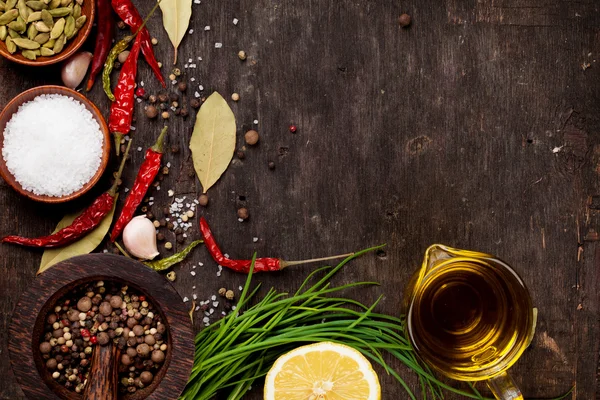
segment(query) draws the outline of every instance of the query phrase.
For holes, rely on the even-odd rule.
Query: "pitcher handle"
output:
[[[510,375],[506,372],[502,372],[502,373],[488,380],[487,384],[497,400],[524,400],[524,398]]]

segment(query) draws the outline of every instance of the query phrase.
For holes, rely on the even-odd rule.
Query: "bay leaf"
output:
[[[118,194],[112,209],[104,218],[96,228],[83,237],[67,246],[56,248],[46,249],[43,254],[39,269],[37,273],[39,275],[55,264],[59,262],[75,256],[87,254],[91,253],[102,241],[106,235],[112,223],[118,196]],[[53,233],[55,233],[61,229],[71,224],[75,218],[79,216],[84,210],[74,213],[65,215],[59,223]]]
[[[163,15],[163,25],[174,47],[174,65],[177,61],[177,52],[179,45],[181,42],[188,29],[192,11],[192,0],[161,0],[160,5]]]
[[[218,92],[214,92],[203,104],[198,112],[193,132],[190,141],[190,148],[196,173],[203,187],[203,194],[216,182],[229,166],[235,150],[236,136],[236,128],[235,117],[231,109],[225,100]]]

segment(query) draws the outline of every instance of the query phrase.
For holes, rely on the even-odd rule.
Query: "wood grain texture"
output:
[[[186,102],[198,91],[206,96],[216,89],[228,100],[232,92],[240,93],[240,102],[230,102],[238,124],[238,149],[242,147],[245,130],[257,128],[262,138],[257,146],[247,149],[245,160],[235,160],[217,184],[209,190],[210,206],[198,212],[207,218],[223,250],[233,257],[266,256],[300,259],[353,251],[373,244],[388,243],[384,254],[364,256],[335,277],[335,284],[367,279],[382,282],[380,287],[347,293],[366,302],[386,293],[380,311],[397,315],[403,289],[430,244],[439,243],[493,253],[511,264],[525,280],[540,314],[536,339],[511,372],[527,398],[555,397],[577,384],[572,399],[598,399],[599,304],[600,160],[600,65],[594,62],[600,47],[600,9],[596,1],[472,0],[345,1],[325,0],[204,0],[194,5],[190,29],[179,49],[179,65],[188,84]],[[74,205],[44,206],[22,199],[0,181],[0,234],[42,235],[50,232],[66,211],[85,204],[109,187],[107,179]],[[171,162],[170,174],[149,195],[155,197],[152,213],[161,218],[163,206],[170,203],[168,188],[191,199],[201,194],[187,147],[194,122],[193,114],[186,119],[170,117],[169,146],[179,144],[180,153],[166,153],[164,163]],[[5,294],[0,305],[0,352],[6,353],[7,327],[14,304],[34,278],[42,253],[8,246],[0,246],[0,288]],[[177,268],[176,288],[181,295],[206,300],[223,286],[237,291],[246,276],[224,271],[218,278],[216,265],[204,249],[198,248]],[[0,103],[5,103],[25,88],[59,81],[58,68],[28,69],[0,60]],[[255,277],[266,288],[293,291],[314,267],[306,266]],[[143,104],[138,104],[134,148],[151,146],[164,121],[149,121],[143,115]],[[167,76],[170,72],[171,46],[158,16],[149,22],[150,32],[160,40],[155,49]],[[23,399],[6,359],[0,358],[0,399]],[[380,371],[384,399],[404,399],[407,395],[393,379]],[[150,94],[161,90],[149,68],[141,61],[139,75]],[[129,188],[144,154],[134,151],[123,180]],[[89,97],[107,114],[109,104],[98,83]],[[401,30],[396,21],[402,11],[412,15],[413,25]],[[236,207],[246,205],[251,217],[244,223],[237,222]],[[403,369],[399,370],[412,388],[418,387],[413,375]],[[201,238],[195,221],[187,242]],[[245,398],[262,399],[261,389],[256,386]],[[195,328],[201,330],[203,313],[195,313]],[[152,4],[135,0],[144,15]],[[197,65],[196,69],[182,68],[191,57]],[[249,55],[244,63],[236,57],[240,49]],[[287,131],[291,122],[299,127],[295,135]],[[276,162],[275,170],[268,170],[268,161]],[[167,233],[167,239],[175,244],[175,235]],[[221,305],[210,320],[219,317]],[[161,255],[171,254],[160,245]]]
[[[118,397],[117,388],[118,390],[118,364],[117,347],[110,343],[106,346],[101,346],[97,348],[92,357],[90,376],[83,398],[85,400],[116,400]]]
[[[130,400],[159,400],[177,398],[183,389],[192,367],[194,346],[190,319],[180,297],[171,285],[161,276],[140,263],[124,257],[102,254],[75,257],[57,264],[39,276],[21,297],[13,315],[8,331],[9,337],[8,346],[12,368],[24,392],[30,399],[47,400],[62,398],[71,400],[82,399],[81,395],[69,391],[53,380],[45,367],[39,351],[39,339],[43,333],[45,316],[65,294],[83,284],[98,280],[126,282],[129,287],[147,296],[150,302],[156,305],[168,330],[167,343],[169,348],[163,365],[155,375],[154,381],[150,386],[124,398]],[[97,392],[99,388],[109,389],[108,380],[112,377],[116,390],[116,370],[98,369],[93,364],[91,373],[96,373],[87,398],[93,399],[108,398]],[[104,363],[110,362],[111,357],[117,357],[110,352],[104,351],[100,354],[95,354],[93,362],[104,359]]]

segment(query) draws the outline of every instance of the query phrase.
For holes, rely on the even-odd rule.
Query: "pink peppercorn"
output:
[[[144,96],[146,92],[145,91],[142,87],[138,87],[135,92],[136,96],[141,98],[142,97]]]
[[[90,339],[90,343],[95,345],[95,343],[96,345],[98,341],[96,336],[91,336]]]
[[[297,129],[298,128],[294,125],[290,125],[289,130],[292,133],[296,133]]]
[[[80,330],[80,333],[82,337],[89,337],[90,335],[90,334],[89,330],[84,328]]]

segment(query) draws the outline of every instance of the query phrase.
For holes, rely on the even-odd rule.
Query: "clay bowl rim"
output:
[[[1,154],[0,155],[0,176],[16,191],[22,195],[32,200],[52,204],[63,203],[78,198],[89,191],[100,179],[106,170],[110,158],[111,148],[111,138],[108,126],[101,112],[96,105],[80,93],[66,87],[54,85],[45,85],[29,89],[15,96],[4,108],[0,114],[0,152],[2,150],[4,142],[4,131],[7,123],[22,104],[32,100],[36,97],[43,94],[57,94],[70,97],[82,103],[92,114],[94,118],[98,123],[103,136],[103,143],[102,158],[98,169],[92,179],[81,188],[71,194],[59,197],[44,195],[38,195],[32,192],[25,190],[8,169],[5,161]]]
[[[37,57],[36,60],[31,60],[27,59],[18,53],[12,54],[8,51],[4,41],[0,41],[0,54],[11,61],[24,65],[36,67],[51,65],[63,61],[80,49],[87,39],[91,32],[96,12],[96,5],[94,0],[84,0],[82,7],[82,15],[86,15],[87,19],[84,25],[78,32],[76,36],[67,42],[63,51],[57,55],[48,57],[42,56]]]
[[[186,384],[192,369],[195,348],[192,324],[185,306],[181,298],[170,283],[161,275],[138,262],[121,256],[106,254],[94,254],[75,257],[61,262],[39,275],[21,296],[14,310],[9,328],[9,341],[8,345],[11,365],[16,378],[27,397],[38,400],[62,399],[81,400],[84,395],[69,391],[57,384],[43,367],[39,346],[45,315],[64,294],[76,286],[99,280],[122,282],[147,296],[157,308],[168,330],[168,342],[170,347],[163,365],[157,375],[158,379],[147,388],[136,393],[123,396],[125,400],[162,400],[166,398],[178,398]],[[29,309],[27,313],[21,313],[22,309]]]

